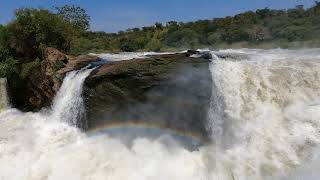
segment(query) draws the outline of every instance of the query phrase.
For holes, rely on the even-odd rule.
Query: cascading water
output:
[[[71,126],[84,127],[86,126],[83,121],[85,114],[83,99],[81,95],[82,93],[82,89],[84,81],[89,74],[90,74],[93,69],[84,68],[83,70],[77,71],[69,72],[64,80],[64,81],[53,102],[52,110],[50,119],[53,119],[69,123]]]
[[[221,108],[215,104],[223,105],[223,116],[209,116],[209,125],[213,130],[213,138],[217,137],[215,129],[221,129],[219,139],[222,144],[218,144],[224,160],[220,159],[218,154],[220,162],[226,161],[234,179],[263,179],[278,173],[286,174],[292,169],[302,164],[314,150],[320,141],[320,103],[319,99],[320,95],[320,63],[319,54],[314,54],[318,50],[298,51],[272,50],[267,51],[249,50],[228,51],[214,52],[226,58],[214,60],[210,66],[215,85],[213,90],[215,102],[212,111],[221,113]],[[222,54],[235,54],[231,59]],[[221,179],[228,178],[222,173]],[[240,58],[235,58],[238,54]]]
[[[0,78],[0,112],[5,110],[9,108],[9,103],[7,91],[7,80],[4,78]]]
[[[134,180],[167,179],[172,180],[176,179],[193,180],[197,179],[220,180],[302,179],[317,179],[319,175],[311,174],[307,172],[317,172],[320,162],[318,156],[317,149],[320,142],[320,72],[320,54],[318,48],[309,50],[229,50],[213,52],[214,57],[210,66],[213,81],[212,98],[208,118],[208,128],[212,133],[212,143],[205,145],[194,151],[186,149],[178,144],[166,144],[162,142],[162,136],[158,139],[136,138],[130,147],[126,145],[120,140],[104,134],[89,136],[76,128],[83,113],[83,102],[81,96],[83,81],[89,75],[91,70],[84,70],[77,72],[72,72],[67,75],[50,111],[39,113],[23,113],[14,109],[10,109],[0,114],[0,179],[11,180],[44,180],[69,179],[73,180],[126,179]]]

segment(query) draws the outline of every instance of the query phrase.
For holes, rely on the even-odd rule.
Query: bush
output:
[[[162,46],[162,44],[160,40],[156,39],[152,39],[147,45],[147,47],[146,45],[147,50],[151,51],[158,52],[161,50]]]
[[[14,53],[14,57],[20,57],[26,59],[34,59],[41,56],[43,48],[48,47],[53,47],[68,53],[70,49],[70,41],[74,38],[78,31],[69,21],[65,21],[63,17],[44,9],[34,9],[26,8],[24,9],[18,9],[15,14],[15,18],[12,22],[7,25],[8,33],[8,44],[10,44],[10,47]]]
[[[1,62],[0,63],[0,77],[8,77],[13,74],[16,73],[17,69],[16,68],[17,60],[16,60],[12,58],[9,58]]]
[[[53,70],[56,71],[57,71],[64,67],[65,65],[63,61],[56,61],[54,65],[53,66]]]
[[[31,72],[33,72],[36,70],[34,69],[40,68],[41,64],[41,63],[40,59],[37,59],[31,62],[22,64],[21,72],[20,73],[20,77],[24,79],[25,78],[29,76]]]
[[[289,41],[300,40],[306,39],[304,38],[307,37],[307,35],[309,35],[308,31],[310,31],[307,28],[298,26],[290,26],[288,27],[287,27],[280,32],[280,37],[285,39]]]

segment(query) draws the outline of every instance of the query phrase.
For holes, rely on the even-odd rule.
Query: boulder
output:
[[[44,107],[50,106],[54,97],[56,93],[59,89],[64,78],[66,73],[75,70],[81,69],[89,64],[101,60],[97,57],[84,55],[76,57],[67,55],[54,48],[46,48],[43,55],[43,59],[39,68],[40,69],[34,69],[30,75],[23,79],[19,78],[15,78],[14,82],[9,82],[10,92],[13,92],[12,97],[12,102],[15,107],[27,111],[35,111],[40,109]]]
[[[85,82],[84,89],[84,97],[87,116],[85,128],[94,129],[106,125],[116,123],[140,123],[146,126],[168,128],[178,132],[183,133],[207,140],[209,136],[206,126],[207,112],[210,102],[212,82],[208,66],[210,61],[204,58],[189,56],[195,52],[182,53],[158,55],[154,55],[144,59],[136,59],[114,62],[109,62],[94,70]],[[93,62],[101,61],[99,58],[92,56],[78,56],[78,57],[66,55],[53,48],[48,48],[45,52],[40,69],[35,70],[26,80],[21,81],[22,86],[15,87],[14,85],[17,81],[11,84],[13,88],[12,95],[14,104],[17,108],[28,111],[32,110],[35,111],[50,105],[63,80],[66,73],[70,71],[82,68]]]
[[[204,59],[211,60],[213,57],[211,53],[209,52],[205,52],[201,53],[200,57]]]
[[[206,139],[209,135],[206,128],[207,109],[208,109],[210,102],[212,82],[208,65],[210,61],[200,58],[192,58],[189,53],[179,53],[177,54],[159,55],[144,59],[137,59],[115,62],[111,62],[102,66],[96,70],[87,78],[84,91],[87,119],[89,129],[93,129],[110,124],[121,123],[130,123],[143,124],[147,126],[157,126],[171,129],[188,134],[191,133],[199,137]]]
[[[200,53],[200,51],[194,50],[187,50],[186,54],[188,55],[186,56],[189,56]]]

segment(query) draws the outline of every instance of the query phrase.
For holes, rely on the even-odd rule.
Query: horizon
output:
[[[265,0],[249,2],[245,0],[234,0],[227,2],[220,0],[211,1],[209,0],[200,0],[196,2],[192,2],[192,0],[178,0],[170,2],[169,0],[164,0],[160,2],[149,2],[145,0],[141,0],[138,2],[134,2],[127,0],[122,0],[115,2],[97,0],[93,2],[76,0],[67,1],[65,0],[47,1],[33,0],[18,0],[6,1],[0,0],[2,6],[0,6],[0,24],[6,24],[12,20],[14,16],[14,10],[20,8],[28,7],[53,9],[53,7],[66,5],[67,4],[73,4],[81,7],[85,9],[91,18],[90,27],[90,31],[103,31],[112,33],[131,28],[140,28],[144,26],[153,26],[156,22],[165,23],[169,21],[186,22],[207,19],[219,18],[229,16],[233,16],[240,13],[248,11],[254,11],[258,9],[262,9],[267,7],[271,9],[288,9],[293,8],[297,5],[302,5],[306,8],[310,7],[314,4],[315,0],[284,0],[280,2],[276,0]]]

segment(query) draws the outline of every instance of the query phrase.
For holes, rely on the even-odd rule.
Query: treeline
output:
[[[264,47],[260,45],[268,45],[276,47],[280,46],[285,47],[301,43],[307,45],[320,46],[320,2],[316,2],[312,7],[305,9],[301,4],[294,8],[286,10],[274,10],[267,8],[241,13],[233,17],[217,18],[210,20],[201,20],[187,23],[181,22],[171,21],[165,24],[157,23],[153,26],[140,28],[129,29],[125,31],[121,31],[115,34],[102,32],[87,32],[85,35],[73,42],[73,51],[78,53],[90,51],[164,51],[178,49],[209,47],[217,48],[222,47],[242,46],[251,47]]]
[[[267,8],[242,13],[232,17],[218,18],[207,20],[201,20],[193,22],[181,22],[171,21],[165,24],[157,23],[153,26],[138,28],[134,28],[116,33],[96,32],[89,31],[89,26],[90,18],[83,8],[71,5],[56,8],[52,11],[45,9],[24,8],[16,10],[14,19],[6,25],[0,25],[0,77],[9,76],[13,74],[21,76],[20,78],[27,77],[32,71],[40,66],[43,50],[47,47],[54,47],[66,53],[73,54],[84,54],[90,52],[95,52],[144,51],[168,51],[180,49],[200,48],[205,47],[213,48],[228,47],[261,47],[261,45],[268,45],[285,47],[299,44],[315,46],[320,46],[320,2],[316,1],[312,7],[306,9],[301,5],[295,7],[287,10],[274,10]]]

